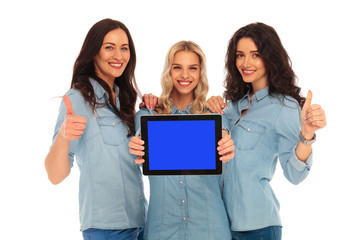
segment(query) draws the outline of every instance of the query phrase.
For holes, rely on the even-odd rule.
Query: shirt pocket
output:
[[[235,125],[231,134],[234,138],[234,142],[236,147],[241,150],[253,150],[256,146],[260,140],[265,131],[265,127],[261,125],[251,121],[245,120],[246,121],[241,121]]]
[[[115,146],[119,145],[123,143],[127,140],[128,128],[118,117],[114,116],[108,116],[106,117],[98,117],[97,120],[99,126],[103,141],[107,144],[110,145],[115,145]]]

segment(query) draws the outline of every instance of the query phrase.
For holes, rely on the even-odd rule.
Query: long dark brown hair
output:
[[[249,90],[253,91],[251,83],[244,82],[240,73],[236,65],[236,56],[237,44],[240,39],[245,37],[250,38],[254,41],[257,47],[265,66],[269,87],[269,94],[271,95],[280,94],[284,96],[292,96],[302,108],[305,98],[300,96],[301,89],[296,84],[296,76],[292,68],[292,64],[290,59],[280,40],[280,39],[274,28],[263,23],[253,23],[243,27],[236,31],[230,40],[228,46],[226,58],[226,77],[224,83],[226,89],[224,93],[224,96],[227,100],[236,101],[245,96]]]
[[[78,57],[77,58],[74,65],[71,87],[79,90],[85,99],[90,105],[93,111],[96,112],[96,107],[102,107],[107,104],[110,104],[116,114],[122,121],[128,125],[129,129],[128,136],[133,135],[135,132],[134,118],[135,120],[135,106],[137,95],[139,95],[139,91],[136,83],[134,74],[136,62],[136,54],[133,41],[129,31],[125,25],[118,21],[110,19],[103,19],[92,26],[85,39]],[[97,76],[95,72],[94,58],[99,52],[103,43],[103,39],[107,33],[118,28],[122,29],[127,35],[129,43],[130,55],[130,59],[124,71],[120,77],[115,78],[115,83],[120,89],[119,93],[120,109],[117,108],[112,96],[112,92],[108,84],[102,79]],[[108,94],[108,100],[105,104],[97,103],[94,90],[90,82],[89,78],[92,78],[100,84]]]

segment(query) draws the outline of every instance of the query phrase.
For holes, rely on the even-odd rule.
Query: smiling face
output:
[[[194,95],[193,91],[198,84],[200,79],[200,72],[201,72],[199,56],[195,53],[190,51],[189,52],[183,51],[179,51],[175,53],[173,62],[170,71],[170,75],[172,79],[173,85],[173,89],[171,95],[172,100],[186,99],[190,104],[194,99]]]
[[[130,52],[129,47],[128,38],[126,34],[122,29],[118,28],[107,33],[104,38],[103,43],[99,52],[94,58],[95,72],[98,76],[109,84],[109,86],[113,86],[115,78],[121,76],[130,58]]]
[[[236,53],[237,57],[236,58],[236,64],[237,68],[241,75],[245,83],[251,83],[254,91],[258,91],[268,86],[267,74],[266,71],[265,66],[257,47],[254,41],[250,38],[244,38],[240,39],[237,44]]]

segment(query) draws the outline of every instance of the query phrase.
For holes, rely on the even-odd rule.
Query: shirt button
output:
[[[115,126],[115,123],[113,121],[112,125]]]
[[[249,131],[250,131],[250,128],[246,129]]]
[[[141,201],[143,198],[144,197],[140,197]]]
[[[139,180],[139,184],[140,183],[143,181]]]
[[[182,203],[185,203],[185,200],[182,200]]]
[[[180,184],[184,183],[182,182],[184,181],[180,181]]]
[[[185,222],[186,218],[186,217],[184,217],[183,219]]]

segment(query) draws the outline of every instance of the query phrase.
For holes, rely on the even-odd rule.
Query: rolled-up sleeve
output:
[[[299,141],[299,136],[301,123],[300,116],[300,107],[288,106],[284,106],[280,112],[275,127],[279,142],[278,147],[279,160],[284,172],[285,177],[293,184],[298,184],[304,180],[307,176],[311,168],[312,164],[312,159],[313,156],[312,152],[305,163],[299,160],[296,154],[296,148]]]

